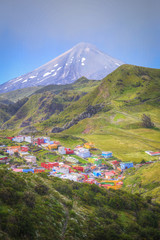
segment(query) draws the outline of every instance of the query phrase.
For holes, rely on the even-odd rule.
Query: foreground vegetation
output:
[[[47,240],[54,239],[77,239],[96,240],[118,239],[129,240],[138,239],[156,240],[160,238],[160,232],[158,228],[160,221],[160,206],[151,204],[149,200],[142,198],[139,194],[133,195],[127,192],[102,189],[95,185],[83,184],[69,181],[61,180],[57,178],[50,178],[45,174],[34,174],[14,173],[1,167],[0,172],[0,239],[9,240],[28,239],[43,239]]]

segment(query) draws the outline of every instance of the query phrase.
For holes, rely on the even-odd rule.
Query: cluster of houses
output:
[[[67,148],[61,145],[59,141],[51,141],[49,137],[40,137],[36,138],[29,136],[20,136],[13,137],[6,137],[14,142],[21,143],[25,142],[26,145],[20,146],[10,146],[6,147],[6,152],[11,156],[16,153],[22,158],[30,165],[30,168],[22,167],[12,167],[13,172],[34,173],[48,172],[49,176],[58,177],[62,179],[67,179],[75,181],[93,184],[93,183],[98,185],[102,187],[109,188],[118,189],[122,187],[124,178],[123,174],[123,170],[134,167],[133,162],[123,162],[115,160],[113,161],[113,156],[112,152],[108,151],[104,151],[99,155],[93,155],[91,150],[95,149],[94,143],[85,143],[81,146],[77,146],[73,149]],[[30,146],[33,145],[38,146],[38,147],[49,151],[50,152],[56,152],[63,160],[62,162],[58,161],[54,162],[42,162],[40,167],[36,163],[36,156],[29,154]],[[5,161],[9,158],[6,156],[0,155],[0,161]],[[79,159],[86,160],[84,164],[77,159]],[[104,160],[108,160],[107,162]],[[110,165],[106,164],[109,163]]]

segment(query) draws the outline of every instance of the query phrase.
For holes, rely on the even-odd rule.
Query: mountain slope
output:
[[[24,98],[20,100],[15,103],[5,99],[0,99],[0,124],[2,124],[7,121],[15,114],[16,114],[17,111],[27,102],[28,98]]]
[[[32,94],[29,99],[23,107],[19,109],[19,111],[11,118],[1,127],[3,128],[7,128],[24,127],[41,122],[42,122],[47,119],[48,119],[54,114],[56,115],[62,111],[71,104],[71,103],[76,101],[83,96],[93,89],[101,83],[101,81],[89,80],[83,77],[72,84],[64,85],[52,85],[46,86],[38,90]],[[14,95],[15,91],[14,91],[10,95]],[[8,94],[10,93],[6,93],[7,94],[2,94],[2,96]],[[15,90],[18,91],[20,90]]]
[[[104,112],[112,109],[121,112],[130,113],[131,115],[135,112],[136,116],[137,115],[142,112],[148,111],[152,112],[153,108],[158,110],[160,94],[159,92],[160,84],[160,69],[152,69],[141,67],[129,65],[123,65],[103,79],[101,84],[92,91],[82,98],[76,102],[66,108],[65,111],[58,116],[52,116],[50,120],[43,123],[47,126],[54,125],[56,118],[61,119],[60,123],[66,123],[72,119],[86,110],[88,106],[93,105],[100,104],[104,105]],[[154,115],[154,121],[159,124],[158,116]]]
[[[9,92],[5,92],[7,93],[0,94],[0,99],[7,99],[13,102],[17,102],[19,100],[23,99],[23,98],[31,96],[32,94],[42,88],[42,86],[37,86],[39,87],[30,87],[16,90]]]
[[[58,84],[68,84],[73,82],[79,78],[83,76],[88,77],[86,78],[91,79],[99,80],[101,79],[121,65],[123,64],[123,62],[107,55],[100,51],[94,46],[90,44],[86,43],[80,43],[75,46],[63,54],[42,66],[36,69],[31,72],[11,80],[8,82],[0,85],[0,93],[11,91],[22,88],[41,85]]]
[[[135,168],[127,170],[125,173],[126,179],[125,179],[123,188],[127,191],[133,193],[138,193],[143,196],[147,197],[151,197],[152,195],[152,199],[158,201],[156,202],[160,203],[160,170],[160,162],[156,162],[158,163],[150,164],[146,164],[146,165],[136,169]]]
[[[85,184],[71,181],[63,180],[55,177],[51,179],[47,174],[32,174],[16,173],[1,168],[0,167],[0,238],[4,240],[20,240],[24,239],[29,240],[43,239],[48,240],[72,239],[77,240],[96,240],[101,239],[106,240],[110,239],[129,240],[137,239],[156,240],[160,238],[159,224],[160,220],[159,214],[160,206],[151,204],[145,199],[138,195],[134,195],[123,191],[106,190],[95,185]]]

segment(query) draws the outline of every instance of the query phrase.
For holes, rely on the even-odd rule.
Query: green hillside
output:
[[[48,85],[44,87],[43,87],[35,92],[35,94],[39,93],[43,93],[47,91],[51,92],[55,94],[57,94],[64,90],[74,90],[86,92],[86,93],[92,90],[93,88],[98,86],[101,82],[102,81],[90,80],[86,79],[88,78],[82,77],[81,78],[74,82],[70,84],[64,85]]]
[[[90,91],[100,84],[100,81],[89,80],[83,77],[75,82],[74,84],[66,85],[58,86],[60,85],[51,85],[44,87],[40,89],[30,96],[29,100],[26,103],[12,118],[9,118],[9,121],[5,123],[2,127],[4,129],[8,128],[11,129],[20,127],[24,127],[38,123],[50,118],[50,116],[54,115],[56,116],[73,102],[77,101],[89,91]],[[14,94],[12,91],[10,95]],[[27,91],[28,94],[28,88],[26,91]]]
[[[20,89],[13,91],[1,94],[0,93],[0,98],[7,99],[13,102],[17,102],[17,101],[30,96],[39,89],[40,89],[44,86],[38,86],[36,87],[31,87]]]
[[[105,106],[103,112],[108,112],[108,110],[115,111],[115,114],[120,114],[125,115],[133,118],[134,122],[138,122],[141,113],[145,112],[150,114],[156,124],[159,124],[159,100],[160,96],[159,92],[160,86],[160,69],[152,69],[141,67],[134,66],[130,65],[123,65],[103,79],[101,84],[92,91],[75,103],[66,108],[65,111],[58,116],[57,117],[53,115],[51,118],[45,125],[54,125],[55,119],[57,118],[61,120],[61,122],[66,122],[70,120],[78,114],[84,111],[89,105],[102,104]],[[117,116],[117,118],[121,118],[121,116]],[[110,112],[112,115],[114,113]]]
[[[160,164],[158,161],[157,163],[146,165],[136,169],[128,169],[125,173],[126,179],[125,179],[123,188],[127,191],[131,193],[138,193],[143,196],[146,197],[152,197],[153,201],[156,200],[156,202],[160,203]]]
[[[155,151],[159,150],[160,142],[159,134],[160,124],[160,111],[159,107],[160,93],[160,70],[128,65],[122,65],[117,69],[101,81],[92,81],[82,78],[72,84],[72,89],[64,89],[60,91],[60,85],[55,90],[61,92],[54,94],[54,86],[47,86],[39,90],[42,93],[37,93],[31,96],[26,104],[8,121],[3,125],[3,129],[10,129],[18,131],[22,130],[26,126],[33,125],[42,133],[50,133],[54,127],[62,127],[74,120],[84,112],[87,112],[88,107],[97,105],[103,107],[98,112],[91,117],[83,119],[68,129],[61,132],[61,134],[74,135],[83,138],[87,141],[93,141],[97,147],[103,150],[108,150],[113,151],[114,155],[123,161],[141,162],[142,159],[149,160],[153,158],[144,152],[150,150]],[[155,125],[153,129],[142,127],[142,116],[144,113],[150,116]]]
[[[18,110],[26,103],[28,99],[26,98],[22,98],[24,99],[19,100],[15,103],[5,99],[0,99],[0,124],[1,124],[0,126],[5,122],[9,120],[13,115],[15,115]]]
[[[156,240],[160,238],[160,232],[158,227],[160,222],[160,206],[151,204],[147,199],[144,199],[138,195],[133,195],[129,193],[122,191],[107,190],[94,185],[85,184],[49,177],[45,174],[32,174],[16,173],[0,168],[0,175],[0,239],[7,240],[19,240],[24,239],[28,240],[41,239],[49,240],[53,239],[58,240],[62,239],[87,240],[93,240],[104,239],[102,240],[115,239],[132,240],[137,239]]]

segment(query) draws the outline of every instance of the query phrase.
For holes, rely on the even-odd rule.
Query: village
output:
[[[91,184],[95,184],[99,186],[107,189],[111,188],[116,190],[120,189],[123,185],[123,181],[125,177],[123,173],[127,169],[134,167],[140,167],[146,164],[150,164],[154,161],[145,162],[138,164],[133,164],[133,162],[124,162],[114,157],[112,151],[103,151],[97,150],[93,143],[86,143],[77,146],[73,149],[67,148],[64,146],[62,146],[60,142],[55,140],[50,141],[50,137],[39,137],[25,136],[19,135],[21,136],[9,137],[5,138],[10,142],[6,145],[0,145],[0,163],[2,164],[6,164],[11,171],[25,173],[41,173],[45,172],[51,177],[57,177],[63,179],[68,179],[74,181],[86,183]],[[160,152],[145,151],[151,156],[155,156],[160,155]]]

